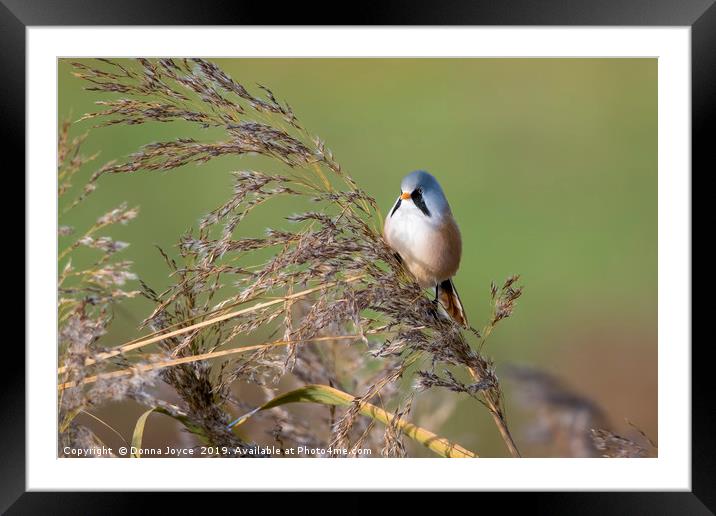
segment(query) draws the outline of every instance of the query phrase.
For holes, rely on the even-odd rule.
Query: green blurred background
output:
[[[395,199],[402,176],[415,169],[427,169],[440,180],[463,233],[464,255],[456,282],[471,322],[480,324],[488,316],[490,280],[500,282],[513,273],[521,274],[525,291],[512,318],[500,324],[487,349],[499,368],[506,363],[530,364],[554,373],[604,408],[614,428],[628,435],[625,417],[657,440],[657,59],[216,59],[216,63],[247,88],[259,83],[270,87],[279,99],[288,101],[305,127],[325,140],[341,164],[386,211]],[[196,224],[200,216],[225,201],[231,186],[229,171],[250,168],[263,158],[228,158],[169,172],[105,176],[90,199],[64,217],[62,223],[83,228],[123,200],[142,209],[138,219],[111,232],[112,237],[132,243],[121,258],[135,261],[134,271],[158,291],[169,283],[166,267],[153,244],[171,249],[181,232]],[[486,456],[502,456],[505,450],[486,412],[469,399],[436,414],[448,398],[438,393],[416,404],[416,415],[434,430]],[[100,150],[99,164],[129,154],[145,143],[183,136],[203,137],[201,131],[184,124],[149,124],[131,127],[114,126],[94,131],[83,148],[86,155]],[[69,61],[58,61],[59,118],[79,118],[105,96],[83,90],[84,83],[72,76]],[[109,338],[116,343],[136,337],[136,327],[151,308],[142,299],[123,302]],[[101,409],[102,417],[129,438],[140,407],[123,407],[119,410]],[[145,432],[146,445],[165,445],[166,433],[176,431],[169,418],[158,418]],[[506,384],[508,411],[525,454],[531,454],[518,425],[527,417],[510,398],[510,386]],[[265,217],[250,217],[241,231],[257,233],[270,224]],[[91,128],[92,121],[75,124],[74,135]],[[80,187],[85,176],[73,181]]]

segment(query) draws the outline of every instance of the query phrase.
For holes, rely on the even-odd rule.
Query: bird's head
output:
[[[435,177],[425,171],[419,170],[411,173],[404,177],[401,183],[401,194],[394,210],[396,210],[401,202],[411,202],[426,216],[432,218],[440,218],[450,213],[450,208],[446,198],[442,189]]]

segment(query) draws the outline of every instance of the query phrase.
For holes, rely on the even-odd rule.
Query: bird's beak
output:
[[[411,194],[407,192],[402,192],[399,199],[406,200],[411,198]]]

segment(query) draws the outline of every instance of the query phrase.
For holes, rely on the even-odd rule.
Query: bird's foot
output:
[[[429,310],[431,314],[434,318],[438,319],[441,317],[440,312],[440,307],[438,299],[434,299],[430,301],[430,306]]]

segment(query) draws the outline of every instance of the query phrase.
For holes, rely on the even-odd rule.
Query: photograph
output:
[[[659,458],[659,424],[659,60],[655,57],[340,57],[62,57],[56,59],[56,164],[56,179],[57,458],[78,458],[471,458]]]

